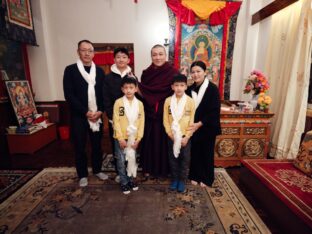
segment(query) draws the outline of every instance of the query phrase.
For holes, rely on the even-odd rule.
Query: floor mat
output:
[[[211,189],[188,184],[186,192],[182,194],[168,190],[170,180],[145,180],[139,177],[139,191],[132,191],[128,196],[121,193],[119,184],[113,181],[114,174],[110,173],[110,179],[103,182],[93,176],[89,176],[89,186],[84,188],[79,188],[75,168],[49,168],[42,171],[12,196],[0,205],[0,227],[10,233],[45,233],[157,233],[271,233],[267,228],[233,182],[224,169],[216,169],[216,179]]]
[[[0,203],[2,202],[28,181],[35,175],[40,171],[38,170],[0,170]]]

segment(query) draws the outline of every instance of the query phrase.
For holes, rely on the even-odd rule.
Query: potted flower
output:
[[[268,113],[269,108],[269,104],[270,105],[272,101],[271,97],[267,95],[263,92],[259,94],[258,103],[260,111],[261,110],[265,112],[266,113]]]
[[[252,71],[248,78],[244,89],[244,93],[248,94],[249,93],[254,94],[252,95],[257,95],[262,92],[266,92],[269,88],[270,86],[268,81],[264,74],[259,71],[255,70],[253,71]]]
[[[252,98],[250,102],[253,107],[253,109],[256,109],[257,105],[257,102],[259,93],[266,92],[269,88],[270,86],[268,80],[262,72],[255,70],[253,71],[252,71],[248,77],[245,87],[243,91],[246,94],[252,94]]]

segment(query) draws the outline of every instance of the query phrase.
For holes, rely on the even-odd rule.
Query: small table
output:
[[[256,111],[251,113],[231,112],[221,112],[221,125],[222,135],[217,136],[215,147],[215,166],[228,167],[235,166],[239,166],[241,159],[262,159],[266,158],[269,150],[271,120],[274,115],[273,113],[267,113]]]
[[[31,133],[21,134],[23,133],[7,134],[7,138],[9,149],[10,154],[24,153],[25,154],[32,154],[56,139],[57,137],[56,126],[54,123],[50,123],[47,128],[45,128],[39,129]]]

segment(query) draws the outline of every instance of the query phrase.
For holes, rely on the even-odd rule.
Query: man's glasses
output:
[[[84,50],[78,50],[82,53],[87,54],[87,53],[91,54],[95,51],[93,50],[86,50],[82,49]]]

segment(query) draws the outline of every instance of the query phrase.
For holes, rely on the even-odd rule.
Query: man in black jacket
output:
[[[91,143],[92,151],[92,168],[93,172],[99,179],[104,180],[108,178],[108,176],[101,172],[102,156],[101,144],[102,132],[102,115],[103,109],[102,88],[104,76],[103,70],[95,65],[92,60],[94,56],[94,49],[92,43],[87,40],[83,40],[78,43],[78,48],[77,52],[79,56],[77,63],[70,65],[65,68],[63,81],[64,93],[65,98],[69,105],[71,114],[71,135],[75,153],[76,168],[79,179],[79,185],[83,187],[88,185],[88,174],[87,157],[85,149],[88,135]]]

